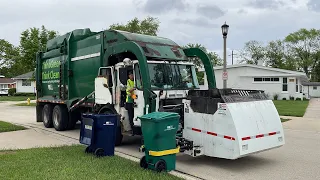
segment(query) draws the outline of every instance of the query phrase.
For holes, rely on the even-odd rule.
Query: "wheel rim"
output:
[[[48,116],[47,112],[48,112],[46,108],[45,110],[45,114],[43,118],[44,123],[46,123],[47,125],[48,121],[48,117],[46,116]]]
[[[59,117],[59,116],[57,112],[55,110],[53,113],[53,121],[56,127],[57,126],[59,125],[59,119],[58,121]]]

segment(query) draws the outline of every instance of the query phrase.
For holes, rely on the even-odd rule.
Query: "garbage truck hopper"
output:
[[[267,98],[263,91],[242,90],[230,89],[211,89],[207,90],[193,90],[189,91],[188,98],[183,101],[184,105],[184,123],[183,138],[192,142],[192,148],[184,152],[193,156],[198,156],[202,155],[230,159],[237,159],[251,154],[260,152],[283,146],[285,142],[283,129],[279,115],[272,101]]]

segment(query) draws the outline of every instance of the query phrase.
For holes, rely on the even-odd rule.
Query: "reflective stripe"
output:
[[[75,61],[80,60],[91,58],[100,56],[100,52],[99,52],[97,53],[96,53],[85,55],[72,58],[71,57],[71,61]]]
[[[243,136],[242,141],[246,141],[247,140],[261,138],[269,136],[274,136],[272,135],[280,134],[280,131],[276,131],[278,132],[271,132],[266,134],[262,134],[256,135],[251,137],[251,136],[244,137]]]
[[[227,139],[232,140],[234,141],[235,139],[234,137],[223,135],[213,132],[206,131],[199,129],[195,128],[187,127],[187,129],[197,132],[201,132],[208,135],[219,137]]]

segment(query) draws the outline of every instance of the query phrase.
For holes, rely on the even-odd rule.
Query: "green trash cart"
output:
[[[141,121],[141,125],[142,133],[144,140],[144,144],[141,149],[145,152],[145,156],[140,159],[140,165],[142,168],[155,170],[158,172],[175,170],[176,162],[176,154],[180,152],[180,148],[176,146],[176,135],[178,128],[180,116],[178,113],[164,112],[153,112],[140,117]]]

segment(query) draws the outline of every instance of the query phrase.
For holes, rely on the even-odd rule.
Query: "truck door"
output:
[[[101,101],[99,104],[106,104],[108,103],[113,104],[114,101],[115,103],[115,88],[114,84],[115,80],[114,79],[114,67],[110,67],[112,66],[108,67],[103,67],[99,68],[99,72],[98,77],[102,77],[106,79],[103,84],[104,88],[105,89],[100,88],[102,89],[96,87],[95,89],[96,91],[96,100]],[[103,91],[105,90],[106,87],[107,89],[107,91]],[[97,84],[96,85],[97,87]]]

